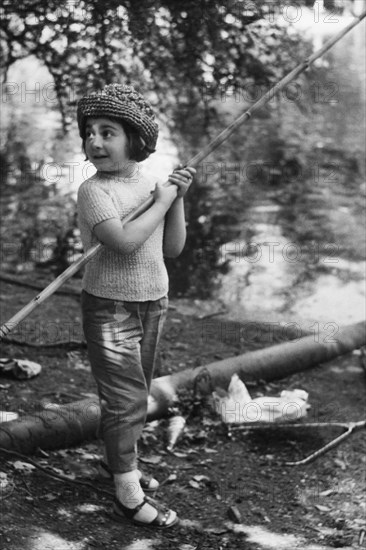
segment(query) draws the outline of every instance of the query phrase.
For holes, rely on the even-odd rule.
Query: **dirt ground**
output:
[[[286,461],[298,460],[317,450],[343,431],[338,428],[315,429],[279,427],[263,430],[228,430],[210,406],[210,400],[187,395],[182,397],[181,412],[187,419],[185,432],[172,453],[166,450],[167,418],[147,425],[140,445],[141,467],[159,479],[161,486],[157,498],[177,510],[181,519],[179,525],[168,531],[158,531],[126,523],[116,523],[111,517],[112,485],[98,476],[97,465],[102,452],[100,441],[82,442],[79,447],[51,451],[42,448],[30,459],[51,472],[68,476],[69,481],[54,478],[20,457],[0,453],[0,497],[1,515],[0,540],[3,550],[169,550],[268,550],[322,550],[336,548],[366,548],[365,489],[366,444],[364,430],[353,433],[338,446],[309,464],[298,466],[286,465]],[[1,410],[23,413],[31,412],[48,403],[65,403],[85,398],[96,391],[89,369],[84,346],[69,342],[82,340],[78,299],[75,295],[58,295],[52,297],[12,334],[11,338],[35,344],[36,348],[7,342],[2,345],[1,357],[25,358],[41,363],[42,371],[36,378],[25,381],[2,375],[0,379]],[[269,335],[264,328],[253,338],[238,337],[243,331],[229,330],[230,320],[216,316],[207,331],[207,318],[183,313],[179,301],[172,301],[162,340],[158,376],[191,366],[197,366],[280,342],[290,336],[279,332]],[[350,422],[365,419],[365,374],[358,354],[354,353],[288,378],[268,383],[262,381],[248,385],[251,396],[278,395],[282,389],[302,388],[309,393],[308,422]],[[7,319],[36,294],[35,290],[2,282],[1,287],[1,308],[2,322]]]

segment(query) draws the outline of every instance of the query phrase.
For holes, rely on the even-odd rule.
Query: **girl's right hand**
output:
[[[167,211],[177,197],[178,190],[177,186],[173,185],[165,186],[160,183],[156,183],[155,190],[152,192],[155,203],[161,204]]]

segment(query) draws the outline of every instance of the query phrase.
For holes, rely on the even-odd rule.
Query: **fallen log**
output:
[[[202,393],[211,392],[213,388],[219,386],[227,388],[233,374],[237,373],[244,382],[263,380],[268,381],[285,377],[311,368],[366,345],[366,323],[362,322],[341,328],[333,340],[328,333],[309,336],[230,358],[211,363],[200,367],[187,369],[173,374],[154,379],[148,409],[148,420],[156,419],[164,416],[177,401],[177,393],[180,389],[193,390],[198,386]],[[0,447],[28,454],[34,453],[38,448],[51,450],[76,445],[95,438],[100,416],[99,404],[95,399],[87,399],[61,406],[45,408],[34,414],[25,416],[13,421],[0,425]]]
[[[86,441],[95,439],[100,416],[100,409],[97,397],[73,402],[69,404],[55,407],[51,406],[43,408],[32,414],[24,415],[16,420],[0,424],[0,448],[16,451],[25,454],[31,454],[40,449],[48,450],[72,447]]]
[[[227,389],[233,374],[237,373],[244,382],[263,380],[269,381],[286,377],[311,368],[362,347],[366,341],[366,321],[339,328],[337,334],[330,336],[329,332],[310,335],[297,340],[293,340],[266,348],[211,363],[205,366],[187,369],[170,375],[158,378],[153,381],[148,414],[151,420],[164,416],[170,406],[174,404],[177,391],[183,387],[187,390],[194,389],[197,384],[201,393],[210,392],[216,387],[221,387]]]

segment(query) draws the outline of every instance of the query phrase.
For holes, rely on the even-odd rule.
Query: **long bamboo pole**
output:
[[[322,56],[366,17],[366,9],[361,15],[357,17],[345,28],[324,44],[324,46],[300,64],[267,92],[249,109],[242,114],[236,119],[224,130],[220,133],[205,147],[200,152],[187,162],[187,165],[195,167],[211,153],[215,150],[240,126],[269,101],[288,84],[307,69],[316,60]],[[4,324],[0,328],[0,339],[4,337],[10,332],[35,309],[48,298],[69,279],[87,263],[90,259],[96,255],[103,245],[99,243],[88,250],[39,294]],[[124,222],[132,221],[138,217],[153,205],[154,200],[151,196],[134,211],[124,218]],[[163,185],[169,185],[168,181]]]

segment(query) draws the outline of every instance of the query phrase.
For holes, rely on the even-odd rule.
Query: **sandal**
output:
[[[153,494],[159,489],[159,485],[151,487],[151,484],[154,479],[153,477],[142,473],[141,478],[139,479],[142,490],[145,492]],[[113,479],[113,474],[108,464],[102,460],[100,460],[99,465],[99,471],[100,475],[104,478]]]
[[[169,518],[174,512],[150,498],[145,496],[144,500],[134,508],[129,508],[125,506],[115,497],[112,517],[117,521],[121,521],[121,519],[126,518],[133,522],[134,524],[163,529],[169,528],[175,525],[179,520],[177,514],[172,521],[168,522]],[[134,519],[136,515],[146,503],[152,505],[158,512],[156,518],[150,522],[147,522]]]

